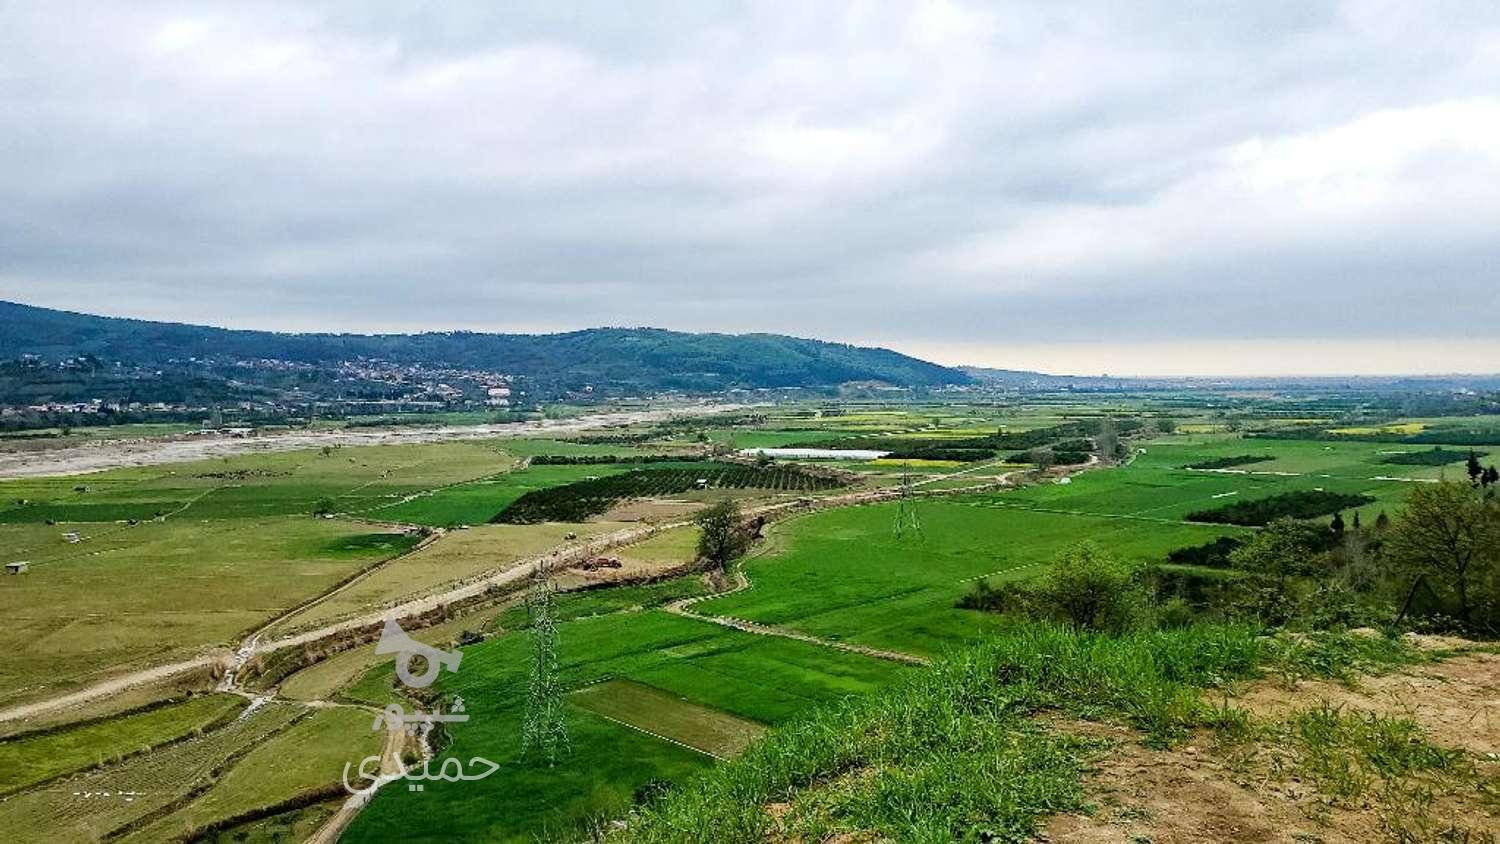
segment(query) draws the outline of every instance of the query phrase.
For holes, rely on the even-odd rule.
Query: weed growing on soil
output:
[[[1480,774],[1472,758],[1461,750],[1439,747],[1426,739],[1420,727],[1411,720],[1372,713],[1351,713],[1326,704],[1296,714],[1280,727],[1279,743],[1291,756],[1277,761],[1277,767],[1289,767],[1315,784],[1325,807],[1357,807],[1374,804],[1380,812],[1381,823],[1394,840],[1494,840],[1482,836],[1476,839],[1456,818],[1444,818],[1441,798],[1476,791],[1480,802],[1494,804],[1500,795],[1493,780]]]

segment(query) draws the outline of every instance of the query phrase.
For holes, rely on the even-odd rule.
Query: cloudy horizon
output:
[[[186,4],[0,4],[0,299],[91,313],[274,330],[365,331],[559,331],[602,325],[649,325],[686,331],[764,331],[886,347],[940,362],[1078,374],[1215,375],[1448,373],[1500,371],[1500,338],[1488,321],[1500,308],[1500,5],[1486,2],[1248,2],[1196,8],[1187,4],[903,3],[633,4],[621,7],[456,2],[371,9],[352,2]]]

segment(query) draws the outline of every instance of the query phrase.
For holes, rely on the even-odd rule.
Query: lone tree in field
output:
[[[698,515],[697,520],[700,532],[697,548],[698,557],[712,567],[722,569],[745,553],[750,543],[750,534],[745,528],[738,504],[733,499],[726,499],[707,508]]]
[[[1500,552],[1500,514],[1476,491],[1461,484],[1444,482],[1417,486],[1410,494],[1394,522],[1385,546],[1392,559],[1405,566],[1417,577],[1429,576],[1452,588],[1456,597],[1458,617],[1466,626],[1472,624],[1471,586],[1480,568],[1497,565]]]
[[[533,652],[522,738],[522,755],[538,754],[551,768],[570,745],[563,698],[564,690],[559,674],[556,621],[553,610],[553,587],[550,577],[550,566],[545,562],[538,565],[528,600],[533,641]]]
[[[1095,443],[1099,458],[1102,462],[1109,463],[1114,461],[1119,457],[1120,443],[1116,426],[1112,417],[1106,415],[1100,418],[1098,433],[1095,439]]]
[[[1467,459],[1466,466],[1467,474],[1471,483],[1477,486],[1483,474],[1483,469],[1480,464],[1476,453],[1470,449]]]

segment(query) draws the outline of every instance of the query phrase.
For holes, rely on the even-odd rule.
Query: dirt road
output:
[[[592,414],[571,419],[467,426],[382,428],[365,430],[288,431],[241,437],[217,434],[130,440],[103,440],[48,450],[20,452],[0,452],[0,480],[29,477],[78,475],[110,469],[192,461],[242,454],[318,448],[327,445],[361,446],[537,436],[563,436],[608,426],[662,421],[675,416],[697,416],[741,409],[747,405],[727,404],[697,404],[663,409]]]

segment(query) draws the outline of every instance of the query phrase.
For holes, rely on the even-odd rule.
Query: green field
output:
[[[161,745],[216,725],[239,712],[247,704],[244,699],[231,695],[205,695],[181,703],[171,704],[97,722],[0,741],[0,795],[74,771],[94,766]]]
[[[1090,538],[1127,562],[1162,564],[1170,551],[1255,529],[1185,522],[1187,513],[1312,489],[1375,499],[1358,510],[1368,524],[1383,510],[1393,515],[1414,483],[1462,476],[1462,464],[1403,463],[1392,455],[1431,450],[1432,444],[1250,438],[1231,433],[1222,415],[1185,411],[1176,434],[1129,442],[1138,451],[1126,465],[978,493],[917,499],[921,534],[894,537],[894,502],[826,510],[778,522],[742,566],[750,588],[694,604],[691,612],[759,622],[821,642],[747,633],[661,609],[708,589],[701,575],[561,595],[556,602],[572,749],[555,768],[521,757],[520,741],[531,641],[526,607],[500,603],[419,632],[417,638],[444,645],[476,630],[490,638],[466,647],[461,671],[439,682],[442,697],[463,696],[471,722],[450,727],[439,758],[486,757],[502,767],[483,781],[386,788],[354,821],[344,840],[519,841],[578,834],[592,822],[617,819],[663,783],[683,783],[742,751],[766,727],[788,723],[824,704],[896,684],[913,670],[901,663],[827,646],[838,642],[935,658],[1010,626],[1000,615],[954,607],[976,582],[1026,578],[1044,572],[1061,550]],[[0,609],[9,621],[0,643],[11,656],[0,676],[0,705],[62,693],[124,670],[193,656],[237,642],[248,631],[335,588],[270,628],[271,638],[366,614],[637,523],[623,521],[490,525],[486,521],[525,494],[640,468],[621,464],[517,467],[517,458],[538,455],[689,453],[704,432],[712,442],[772,446],[844,436],[954,440],[1063,425],[1099,411],[1084,400],[1063,398],[1006,408],[953,405],[772,409],[754,426],[637,426],[649,438],[637,444],[536,439],[304,451],[0,484],[0,561],[28,560],[30,573],[0,579]],[[244,699],[210,696],[0,742],[0,761],[10,761],[0,792],[19,790],[0,804],[0,841],[45,827],[64,839],[164,840],[193,835],[235,816],[264,813],[303,793],[336,782],[343,765],[379,748],[368,709],[398,699],[389,660],[362,644],[279,680],[278,699],[226,725]],[[615,551],[628,573],[655,572],[693,557],[698,529],[685,526]],[[222,840],[267,840],[309,833],[331,810],[324,801],[234,827]],[[692,491],[603,513],[602,519],[681,519],[709,496]],[[1371,430],[1468,430],[1488,420],[1371,422]],[[922,489],[953,489],[1027,469],[996,463]],[[895,482],[905,460],[835,466],[868,474],[858,486]],[[73,791],[140,791],[130,802],[79,802]],[[1230,569],[1169,565],[1167,572],[1220,579],[1238,576]],[[1289,409],[1254,424],[1291,426],[1311,410]],[[958,468],[914,461],[911,470],[926,477]],[[558,577],[568,587],[600,585],[568,570]],[[768,491],[720,491],[751,500],[768,500]],[[314,518],[319,502],[331,502],[335,518]],[[1230,466],[1243,454],[1267,459]]]
[[[253,810],[276,805],[295,795],[338,782],[345,762],[357,763],[366,756],[379,754],[384,732],[371,731],[371,714],[361,709],[343,708],[314,711],[281,733],[253,747],[205,793],[160,821],[144,826],[122,840],[143,843],[167,840],[182,840],[220,820],[238,817]]]
[[[337,513],[360,513],[438,487],[493,475],[511,468],[514,458],[490,445],[471,442],[418,445],[398,445],[260,454],[250,454],[205,461],[110,471],[75,477],[29,479],[0,482],[0,523],[145,521],[163,515],[180,520],[249,518],[312,513],[318,502],[328,498]]]
[[[463,696],[471,721],[452,730],[453,742],[444,755],[465,759],[477,754],[501,764],[501,771],[479,782],[429,784],[424,794],[388,788],[360,815],[346,835],[346,841],[451,840],[529,841],[543,832],[571,830],[589,817],[617,817],[629,804],[637,788],[651,781],[682,781],[712,762],[705,754],[663,741],[574,705],[568,714],[572,753],[552,769],[520,760],[520,725],[525,694],[529,635],[509,634],[466,649],[461,671],[442,682],[443,692]],[[564,676],[572,689],[603,681],[626,679],[651,686],[672,698],[748,721],[769,724],[782,722],[818,702],[870,691],[893,680],[906,669],[896,664],[776,638],[760,637],[654,611],[589,618],[562,624],[560,634]],[[637,711],[638,727],[660,733],[672,728],[667,719],[657,724],[649,711]],[[378,681],[389,687],[389,672],[381,672]]]
[[[9,655],[0,682],[0,703],[33,698],[88,684],[127,667],[186,659],[213,645],[228,644],[251,629],[377,561],[399,552],[414,540],[401,534],[373,533],[368,525],[300,516],[273,518],[148,522],[133,526],[75,526],[86,538],[76,544],[63,541],[59,527],[0,525],[0,539],[7,547],[28,546],[20,558],[34,561],[28,574],[0,579],[0,611],[8,621],[0,633],[0,645]]]
[[[366,516],[400,522],[441,527],[462,524],[484,524],[526,493],[580,481],[590,477],[602,477],[619,474],[632,467],[605,464],[601,465],[540,465],[505,473],[492,478],[450,486],[427,493],[422,493],[408,501],[377,507],[366,511]]]
[[[229,769],[249,750],[285,730],[307,711],[298,706],[272,703],[219,730],[96,769],[39,788],[11,796],[0,805],[0,841],[30,841],[37,830],[46,830],[54,840],[98,840],[110,833],[145,821],[149,816],[212,786],[225,769]]]
[[[719,759],[734,757],[764,732],[763,725],[695,704],[651,686],[629,680],[610,680],[577,690],[569,697],[572,704],[607,719],[633,727],[654,736],[687,746]]]

